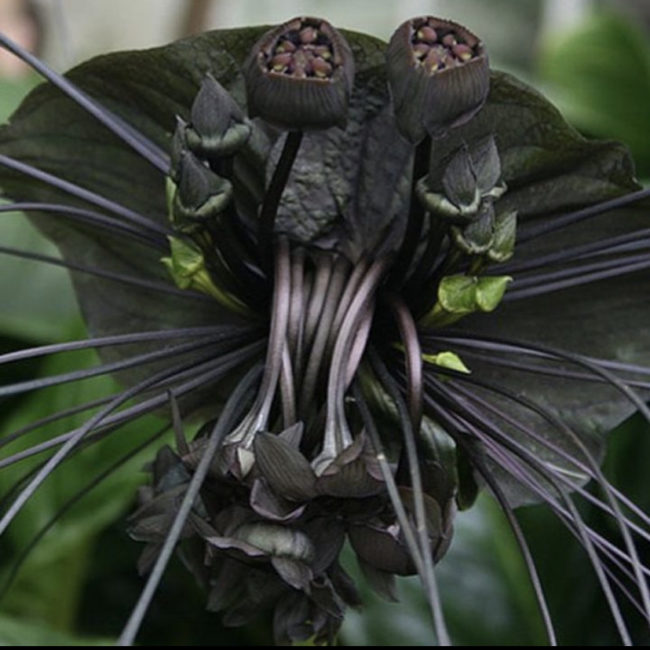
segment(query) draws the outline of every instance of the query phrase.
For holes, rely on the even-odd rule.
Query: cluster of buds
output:
[[[468,255],[486,255],[489,260],[499,263],[506,260],[513,254],[516,231],[516,213],[511,211],[495,214],[495,203],[507,189],[501,178],[500,158],[494,137],[490,136],[470,146],[464,145],[459,148],[441,165],[439,160],[432,160],[429,174],[418,181],[416,188],[419,199],[430,213],[451,225],[451,234],[456,245]]]
[[[374,458],[363,436],[329,474],[317,477],[300,451],[302,427],[298,426],[279,434],[259,433],[255,443],[256,466],[244,480],[222,471],[216,461],[183,529],[180,556],[197,579],[208,591],[208,609],[221,612],[226,625],[244,625],[264,611],[273,611],[275,641],[282,645],[311,638],[315,643],[332,643],[341,624],[346,606],[358,606],[361,602],[353,581],[341,566],[338,558],[347,537],[370,584],[384,596],[395,600],[394,575],[413,575],[416,570]],[[146,543],[137,567],[143,573],[150,570],[168,531],[179,497],[187,488],[207,440],[200,435],[179,454],[166,447],[161,450],[152,466],[153,484],[140,489],[140,508],[132,515],[129,533],[134,539]],[[439,455],[431,460],[424,496],[427,523],[434,562],[444,554],[451,540],[455,492],[452,479],[444,474],[451,470]],[[414,518],[414,498],[408,485],[399,487],[407,512]]]
[[[168,189],[171,223],[179,232],[190,233],[195,232],[210,221],[214,221],[232,203],[233,188],[222,163],[230,159],[245,146],[251,135],[253,126],[231,96],[209,73],[204,79],[191,108],[189,124],[178,117],[173,143],[172,157]]]

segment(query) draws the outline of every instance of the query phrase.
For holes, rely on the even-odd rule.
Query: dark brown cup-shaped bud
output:
[[[343,36],[327,22],[319,18],[299,17],[291,20],[267,32],[255,45],[245,66],[248,112],[251,117],[259,116],[271,123],[290,130],[317,129],[335,126],[345,126],[349,99],[354,78],[354,64],[352,51]]]
[[[397,123],[401,133],[410,141],[417,145],[427,134],[434,137],[442,136],[448,129],[461,125],[473,117],[484,104],[489,90],[489,67],[487,54],[481,41],[465,27],[451,21],[426,16],[411,19],[402,24],[393,34],[387,50],[387,75],[392,94]]]

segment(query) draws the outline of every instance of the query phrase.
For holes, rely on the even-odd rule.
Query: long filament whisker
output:
[[[79,264],[46,255],[4,246],[0,246],[0,254],[3,254],[62,267],[72,271],[76,271],[124,284],[130,285],[156,292],[206,302],[214,300],[208,295],[191,290],[181,289],[171,285],[111,271],[104,270],[97,267]]]
[[[43,182],[69,194],[124,218],[130,223],[137,224],[148,230],[165,236],[174,233],[171,229],[126,207],[100,195],[61,178],[3,154],[0,154],[0,164]]]
[[[632,204],[645,199],[650,198],[650,189],[644,189],[633,192],[589,206],[557,217],[545,218],[543,223],[528,226],[522,229],[520,233],[517,237],[517,243],[521,244],[525,242],[566,227],[597,215]]]
[[[450,646],[451,642],[446,626],[435,583],[431,585],[428,580],[422,555],[426,551],[420,548],[414,531],[403,504],[370,410],[359,386],[356,381],[352,386],[352,390],[356,404],[369,437],[382,473],[386,487],[388,493],[412,560],[421,579],[426,588],[437,640],[439,645]]]
[[[607,480],[604,476],[592,454],[576,434],[558,418],[540,408],[535,408],[529,401],[522,398],[520,402],[527,408],[533,410],[544,418],[570,438],[579,449],[586,460],[589,473],[597,480],[599,487],[603,490],[606,499],[611,509],[610,513],[616,521],[629,554],[629,561],[635,573],[647,617],[650,621],[650,600],[645,579],[643,575],[643,565],[640,560],[637,550],[630,533],[630,523],[623,514]],[[449,382],[461,395],[474,401],[480,406],[496,413],[496,409],[483,400],[462,388],[457,381]],[[513,419],[504,414],[498,413],[498,415],[529,435],[532,435],[528,428],[520,425]],[[560,474],[555,474],[561,481],[569,484],[569,490],[572,484]],[[533,435],[534,439],[543,444],[542,436]],[[600,501],[594,498],[593,499],[600,506]],[[647,538],[647,533],[641,532],[643,536]],[[549,444],[550,449],[556,446]],[[513,444],[519,445],[513,440]]]
[[[506,451],[514,447],[516,451],[508,451],[520,457],[542,476],[546,482],[550,483],[565,503],[569,513],[568,519],[576,526],[576,531],[590,559],[597,576],[624,645],[631,645],[630,635],[608,579],[604,572],[603,567],[594,548],[594,544],[590,530],[585,524],[567,492],[554,478],[547,473],[547,468],[526,449],[517,449],[514,441],[487,420],[464,400],[458,398],[434,377],[429,377],[429,383],[435,388],[436,392],[462,413],[462,419],[472,435],[482,442],[486,449],[490,449],[497,463],[521,482],[531,488],[531,478],[521,474],[509,461]],[[427,404],[436,412],[440,412],[432,398],[427,398]],[[555,500],[543,497],[551,506]]]
[[[169,166],[169,158],[161,149],[138,131],[108,109],[94,100],[77,86],[61,75],[57,73],[44,63],[0,32],[0,45],[14,54],[25,62],[68,96],[85,110],[93,116],[155,167],[164,174],[168,174]]]
[[[156,330],[84,339],[61,343],[44,345],[15,351],[0,355],[0,364],[4,364],[37,357],[92,348],[97,349],[105,347],[170,340],[187,337],[200,337],[221,334],[226,337],[232,334],[249,332],[253,330],[246,327],[216,326],[182,328],[163,330]]]
[[[440,645],[449,645],[450,641],[440,603],[440,599],[433,564],[433,553],[427,528],[422,481],[415,434],[411,423],[409,411],[394,380],[377,354],[371,349],[370,354],[370,362],[377,377],[397,407],[403,436],[414,498],[416,530],[423,559],[423,580],[428,593]]]
[[[160,384],[164,386],[165,381],[179,381],[185,377],[194,375],[196,377],[174,387],[175,396],[180,396],[219,379],[231,369],[244,363],[259,352],[262,348],[263,340],[213,359],[193,364],[184,363],[173,367],[166,372],[152,377],[150,381],[139,384],[141,393],[145,393]],[[157,409],[168,401],[168,389],[156,395],[113,415],[101,416],[101,422],[94,423],[91,428],[105,429],[116,426]],[[83,438],[85,426],[60,435],[4,459],[0,460],[0,468],[7,466],[57,446],[69,444],[70,440]],[[130,391],[117,394],[111,404]],[[126,397],[124,402],[131,398]]]
[[[16,202],[8,204],[0,204],[0,213],[25,212],[35,212],[60,214],[68,218],[77,220],[83,223],[88,223],[121,235],[124,235],[137,240],[141,243],[154,247],[161,251],[166,252],[169,247],[167,239],[161,236],[157,236],[129,223],[114,219],[100,213],[73,206],[50,203],[26,202]]]
[[[57,375],[0,386],[0,397],[5,397],[17,394],[95,377],[143,365],[159,360],[217,345],[221,337],[208,337],[203,339],[133,356],[122,360],[104,364],[87,369],[72,371]]]
[[[554,646],[558,645],[555,631],[547,602],[531,551],[513,509],[508,502],[506,497],[496,481],[492,476],[482,459],[474,456],[473,461],[478,473],[486,483],[497,500],[507,520],[519,547],[528,573],[548,639],[549,645]],[[467,454],[472,452],[468,449]]]
[[[580,448],[588,462],[584,463],[560,447],[502,411],[477,395],[466,390],[456,381],[449,382],[461,394],[516,428],[543,447],[559,455],[588,476],[597,480],[601,488],[608,494],[610,498],[621,502],[620,495],[602,474],[594,457],[569,427],[552,413],[536,403],[492,383],[487,383],[472,377],[441,368],[440,374],[446,374],[466,383],[472,384],[507,398],[542,417],[564,434],[571,438]],[[562,473],[561,469],[554,474],[571,489],[575,490],[605,513],[617,517],[615,510],[584,489],[571,483]],[[619,523],[632,529],[645,539],[650,540],[650,533],[619,513],[622,518]],[[637,507],[637,513],[646,523],[650,523],[650,518]],[[623,505],[629,506],[629,501]],[[552,468],[547,462],[547,467]]]
[[[14,581],[20,569],[35,547],[58,521],[93,489],[148,446],[158,439],[170,428],[167,424],[128,452],[119,458],[107,468],[90,481],[59,508],[24,547],[19,556],[13,563],[10,571],[4,583],[0,589],[0,602],[7,593]]]

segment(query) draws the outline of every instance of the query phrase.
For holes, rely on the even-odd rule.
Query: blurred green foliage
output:
[[[650,134],[648,130],[648,117],[650,113],[650,41],[647,32],[627,18],[610,12],[596,12],[576,28],[549,39],[540,52],[539,71],[547,93],[573,124],[589,135],[620,140],[629,146],[635,160],[639,178],[650,178]]]

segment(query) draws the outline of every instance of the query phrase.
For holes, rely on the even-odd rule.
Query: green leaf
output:
[[[470,371],[461,359],[459,355],[449,351],[445,351],[435,354],[422,354],[422,359],[426,362],[431,364],[469,374]]]
[[[177,286],[182,289],[190,289],[204,293],[213,297],[224,307],[235,312],[247,314],[247,308],[233,296],[224,290],[220,289],[213,281],[206,267],[204,255],[199,249],[182,239],[175,237],[169,237],[171,256],[161,258],[161,262],[167,269]]]
[[[77,636],[60,632],[48,626],[26,618],[16,618],[5,615],[0,615],[0,646],[28,646],[32,647],[47,646],[105,646],[114,644],[114,639],[97,637]]]
[[[427,327],[438,327],[456,322],[462,317],[477,311],[486,312],[491,312],[498,306],[502,299],[509,283],[513,279],[509,276],[485,276],[455,275],[443,277],[438,287],[438,301],[431,311],[420,320],[420,325]]]
[[[539,61],[540,73],[550,95],[572,123],[582,130],[598,137],[614,137],[626,143],[631,149],[640,175],[647,178],[650,174],[650,139],[647,134],[647,116],[650,112],[650,47],[646,33],[636,24],[621,15],[599,10],[572,29],[555,35],[542,44]]]

